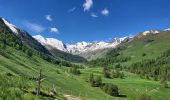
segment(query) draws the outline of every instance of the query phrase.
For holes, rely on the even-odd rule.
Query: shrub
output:
[[[95,79],[95,84],[93,84],[97,87],[100,87],[102,85],[102,81],[101,76],[96,76]]]
[[[123,79],[124,77],[124,73],[119,71],[120,70],[113,70],[112,73],[112,78],[119,78]]]
[[[29,57],[32,57],[33,55],[33,51],[30,49],[29,48],[26,52]]]
[[[90,85],[94,84],[94,76],[92,72],[89,77],[89,78],[88,82],[92,84]]]
[[[74,74],[75,75],[80,75],[81,74],[80,70],[76,67],[72,67],[71,69],[70,67],[70,72]]]
[[[102,80],[101,76],[95,76],[92,74],[90,74],[88,81],[91,85],[93,87],[100,87],[102,84]]]
[[[141,95],[139,100],[151,100],[151,97],[145,94],[143,94]]]
[[[103,74],[105,78],[111,78],[110,73],[110,69],[106,67],[104,67],[103,70]]]
[[[102,87],[102,90],[106,93],[112,96],[118,96],[119,94],[117,85],[114,85],[110,83],[104,83]]]
[[[146,55],[146,53],[143,53],[142,56],[145,57]]]
[[[163,83],[164,87],[165,88],[169,88],[167,81],[166,81]]]
[[[115,70],[112,70],[112,78],[117,78],[117,74]]]

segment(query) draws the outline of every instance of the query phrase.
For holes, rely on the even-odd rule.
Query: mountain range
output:
[[[132,37],[115,38],[111,40],[113,41],[107,42],[103,41],[95,42],[79,42],[75,44],[66,44],[59,40],[52,38],[44,38],[43,36],[39,35],[33,36],[33,37],[26,32],[21,29],[18,28],[14,25],[5,19],[3,18],[0,19],[4,22],[4,23],[16,36],[20,38],[22,42],[32,47],[41,52],[49,55],[58,56],[60,55],[61,56],[60,58],[64,58],[65,57],[61,55],[69,54],[68,55],[72,56],[71,58],[77,57],[75,58],[81,58],[80,56],[87,58],[92,58],[91,57],[90,55],[87,57],[88,53],[89,54],[93,52],[93,54],[94,56],[96,52],[97,54],[97,51],[100,51],[105,49],[114,48],[121,43],[128,42],[131,38]],[[82,55],[86,55],[86,56],[84,56]],[[60,51],[60,54],[59,53]]]
[[[59,40],[52,38],[44,38],[44,37],[40,35],[35,35],[37,36],[32,36],[43,45],[48,48],[49,48],[49,50],[53,48],[75,55],[79,55],[83,57],[87,58],[87,55],[90,54],[89,57],[93,51],[93,53],[94,53],[98,51],[104,50],[105,49],[114,48],[121,43],[127,42],[131,39],[130,37],[116,38],[112,39],[112,41],[108,42],[103,41],[95,42],[79,42],[75,44],[66,44]],[[86,54],[86,56],[82,56],[85,54]]]
[[[46,38],[40,35],[31,36],[30,34],[25,31],[16,27],[16,26],[10,23],[10,22],[3,18],[1,18],[1,22],[3,22],[23,43],[28,45],[33,48],[45,54],[55,56],[56,58],[63,59],[67,60],[74,61],[73,59],[82,59],[79,61],[85,61],[85,59],[94,59],[100,57],[99,55],[103,55],[111,49],[114,48],[120,44],[127,43],[133,40],[134,39],[143,37],[148,35],[157,34],[165,31],[169,31],[169,29],[162,30],[150,30],[142,32],[141,32],[137,35],[133,37],[130,37],[114,38],[110,41],[103,41],[85,42],[80,42],[73,44],[68,44],[61,41],[57,39],[53,38]],[[69,55],[69,58],[68,60],[67,57],[66,58],[65,55]]]
[[[44,100],[55,99],[49,97],[50,90],[55,88],[57,90],[57,94],[54,96],[58,100],[65,100],[65,97],[69,95],[73,97],[72,95],[82,98],[83,100],[89,98],[89,100],[105,100],[106,98],[110,100],[118,99],[137,100],[142,96],[143,99],[143,93],[147,93],[149,97],[155,100],[169,99],[169,88],[165,88],[159,81],[162,81],[163,78],[170,80],[169,78],[170,74],[169,70],[170,52],[170,46],[169,42],[170,38],[170,29],[160,30],[152,30],[140,32],[134,37],[114,38],[109,42],[105,41],[93,42],[79,42],[75,44],[68,44],[56,39],[52,38],[46,38],[40,35],[35,36],[31,36],[29,33],[18,28],[5,19],[0,17],[0,81],[1,87],[0,96],[6,100],[8,96],[11,99],[15,98],[24,100],[25,99],[35,99],[39,100],[44,99]],[[108,95],[99,87],[94,87],[88,82],[91,72],[95,76],[95,81],[97,78],[96,76],[100,76],[103,84],[109,83],[114,85],[118,87],[120,93],[128,97],[115,97]],[[44,94],[39,97],[35,95],[37,88],[37,76],[40,71],[40,74],[42,69],[43,80],[41,86],[41,92]],[[104,73],[105,66],[107,67],[106,72],[108,72],[109,78],[106,77]],[[119,73],[123,73],[119,79],[114,72]],[[71,93],[67,92],[71,90]],[[111,77],[115,76],[114,78]]]

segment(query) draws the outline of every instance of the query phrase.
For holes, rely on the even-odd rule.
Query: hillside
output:
[[[0,76],[2,77],[0,81],[1,87],[0,87],[2,91],[0,93],[1,97],[7,97],[6,95],[7,93],[9,99],[13,98],[32,99],[38,99],[43,98],[48,100],[50,98],[44,96],[40,97],[35,96],[30,92],[35,91],[36,86],[36,82],[34,80],[30,80],[30,78],[35,77],[37,77],[38,72],[39,74],[39,69],[42,69],[42,72],[45,77],[45,79],[42,83],[42,89],[45,93],[49,93],[49,90],[55,85],[56,88],[59,93],[57,96],[59,100],[63,100],[63,98],[62,94],[67,94],[81,97],[81,99],[86,100],[87,98],[90,100],[103,100],[107,98],[110,100],[116,100],[116,98],[108,95],[98,88],[92,87],[85,81],[88,77],[90,73],[94,73],[95,75],[99,75],[103,76],[102,73],[102,68],[89,68],[83,69],[81,70],[81,74],[80,76],[76,76],[66,71],[68,67],[57,65],[59,64],[53,64],[36,56],[31,57],[31,58],[26,54],[11,47],[7,47],[5,51],[1,48],[0,59],[0,70],[1,72]],[[130,73],[126,73],[124,74],[129,76],[128,77],[124,79],[109,79],[103,78],[103,81],[106,82],[113,83],[118,85],[121,93],[126,95],[129,97],[120,99],[126,100],[131,100],[133,99],[138,100],[139,97],[144,93],[147,88],[148,92],[154,100],[160,100],[160,98],[169,98],[168,95],[170,94],[163,94],[169,92],[169,89],[165,89],[158,83],[160,82],[156,82],[149,80],[141,79],[136,75]],[[22,92],[24,91],[18,87],[26,87],[27,92],[29,93]],[[11,89],[15,89],[12,92]],[[155,94],[159,94],[160,95],[155,95]],[[10,90],[11,92],[8,91]]]
[[[170,100],[170,14],[168,13],[170,9],[170,0],[0,0],[0,100]]]
[[[3,29],[7,29],[5,30],[11,33],[14,33],[10,35],[14,35],[17,39],[18,38],[19,41],[26,45],[31,47],[32,48],[33,48],[42,53],[49,55],[51,55],[49,51],[37,41],[28,33],[27,32],[22,30],[18,28],[14,25],[9,22],[5,19],[4,18],[0,18],[0,26],[1,30]],[[6,37],[4,36],[4,38],[8,38]],[[2,37],[2,32],[1,35]]]
[[[79,66],[68,62],[63,61],[59,61],[55,59],[50,58],[44,54],[42,54],[38,51],[30,46],[27,46],[21,42],[19,38],[7,27],[3,24],[1,24],[0,31],[0,37],[1,35],[0,42],[0,78],[1,76],[0,82],[0,86],[1,90],[0,94],[0,98],[5,99],[22,99],[20,100],[27,99],[40,99],[38,100],[44,99],[48,100],[49,99],[56,98],[60,100],[65,100],[64,94],[65,95],[72,95],[79,96],[80,91],[78,90],[81,90],[81,98],[89,98],[93,99],[98,98],[98,100],[103,100],[105,97],[105,93],[100,90],[96,89],[91,89],[91,87],[83,80],[75,76],[67,71],[71,68],[68,67]],[[42,69],[42,74],[45,79],[42,83],[41,88],[41,92],[43,92],[40,97],[35,95],[37,84],[36,79],[40,69]],[[49,97],[48,93],[54,89],[53,85],[57,91],[57,94],[53,95],[53,97]],[[97,97],[97,95],[101,95],[103,97]],[[109,97],[112,98],[114,97]]]
[[[49,45],[45,47],[36,40],[29,41],[29,39],[33,39],[27,32],[23,37],[19,37],[25,33],[19,32],[21,34],[19,35],[16,35],[14,30],[12,30],[1,21],[0,26],[0,90],[1,88],[0,97],[5,100],[8,99],[15,99],[19,100],[28,99],[47,100],[52,99],[65,100],[68,96],[72,97],[73,96],[82,100],[115,100],[119,99],[124,100],[144,100],[140,98],[150,98],[154,100],[169,99],[169,85],[169,65],[168,67],[170,56],[169,47],[170,31],[164,31],[157,33],[152,34],[148,32],[142,33],[137,36],[129,42],[125,42],[120,44],[117,48],[111,49],[106,49],[103,51],[99,51],[98,53],[105,52],[100,55],[96,56],[97,60],[93,60],[86,64],[78,64],[72,63],[76,61],[80,62],[84,62],[81,57],[66,53],[55,48],[50,47]],[[41,84],[41,95],[37,97],[36,92],[38,75],[40,70],[42,70],[42,74],[43,80]],[[90,83],[92,74],[94,75],[92,83]],[[42,51],[39,47],[43,47],[46,52]],[[116,90],[119,94],[113,95]],[[97,86],[93,86],[93,84],[97,84]],[[104,58],[103,55],[107,55]],[[142,61],[145,59],[147,61]],[[164,66],[162,68],[159,66]]]
[[[170,30],[165,30],[167,31],[148,31],[142,32],[140,33],[136,36],[129,42],[124,44],[120,44],[118,47],[113,49],[106,53],[106,55],[101,58],[96,59],[89,62],[88,65],[93,68],[89,70],[98,75],[103,73],[107,81],[116,84],[123,89],[122,92],[129,95],[132,95],[130,100],[134,99],[135,100],[161,100],[161,98],[167,99],[169,97],[165,91],[169,92],[169,84],[170,78],[169,80],[170,72],[169,62],[170,56],[170,46],[169,42],[170,38]],[[143,99],[135,98],[140,96],[143,93],[148,95],[151,97],[143,97]],[[120,79],[117,79],[118,75],[123,75],[124,77]],[[145,84],[147,81],[152,83],[147,83]],[[161,86],[156,86],[156,84],[158,85],[159,84]],[[102,73],[101,71],[103,67],[103,71]],[[132,90],[131,92],[131,88],[135,88]],[[142,86],[144,90],[141,89]],[[97,72],[97,70],[100,71],[100,72]]]
[[[78,63],[82,63],[86,62],[86,59],[82,58],[84,57],[76,56],[71,54],[65,53],[67,52],[62,52],[61,50],[54,48],[48,48],[48,44],[47,47],[39,42],[28,33],[26,31],[22,31],[24,30],[18,28],[14,25],[9,22],[5,19],[4,18],[0,18],[0,27],[3,29],[5,29],[9,31],[10,33],[11,31],[11,35],[12,35],[20,41],[20,43],[30,47],[31,48],[32,48],[40,52],[41,53],[46,55],[50,57],[55,57],[56,59],[70,61]],[[4,35],[3,38],[6,38]],[[68,57],[68,58],[66,57],[67,55]]]
[[[120,54],[131,58],[131,60],[128,64],[136,62],[141,61],[144,59],[152,59],[157,57],[161,55],[160,54],[164,52],[169,49],[170,49],[170,43],[169,45],[170,35],[170,31],[163,31],[157,34],[151,34],[144,36],[142,35],[141,37],[141,34],[135,37],[132,41],[125,45],[127,47],[126,49],[121,51]]]
[[[53,51],[57,49],[66,53],[66,54],[68,53],[73,55],[77,55],[77,57],[80,56],[80,57],[78,58],[83,57],[88,60],[96,59],[98,57],[102,57],[101,55],[103,54],[104,55],[109,49],[114,48],[118,45],[122,43],[129,42],[127,41],[131,40],[131,37],[115,38],[111,39],[113,40],[107,41],[102,41],[86,42],[85,41],[74,43],[76,44],[68,44],[54,38],[44,38],[43,36],[39,35],[34,35],[36,36],[32,36],[43,45],[49,49],[50,50],[52,49]],[[76,58],[76,56],[74,57]]]
[[[85,63],[88,61],[83,57],[78,55],[74,55],[63,51],[57,49],[50,46],[47,46],[46,44],[46,48],[48,48],[48,49],[51,53],[53,55],[58,59],[64,59],[64,60],[76,63]]]
[[[127,61],[123,62],[122,64],[126,66],[130,66],[133,63],[141,61],[145,59],[153,59],[158,57],[167,50],[169,50],[170,48],[169,40],[170,38],[170,31],[168,30],[164,31],[155,31],[159,33],[153,33],[149,31],[142,32],[140,33],[136,36],[130,41],[126,43],[123,43],[117,46],[118,47],[107,51],[105,55],[100,55],[104,58],[101,59],[105,59],[105,58],[109,60],[114,59],[114,57],[118,56],[118,58],[123,58],[121,59],[128,58]],[[117,63],[119,63],[118,61]]]

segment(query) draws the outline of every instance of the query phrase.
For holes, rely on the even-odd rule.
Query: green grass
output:
[[[143,94],[147,94],[152,97],[150,98],[153,100],[168,100],[170,97],[170,89],[168,88],[164,88],[160,83],[160,82],[150,80],[140,79],[140,77],[136,75],[131,73],[125,72],[125,75],[128,76],[124,79],[117,78],[113,79],[109,79],[103,78],[103,82],[110,83],[112,83],[118,86],[120,90],[120,93],[123,94],[127,95],[127,98],[123,98],[126,100],[139,100],[140,96]],[[90,73],[94,73],[94,75],[101,75],[102,77],[102,68],[88,68],[84,70],[82,70],[82,75],[80,76],[84,79],[87,79],[87,77]],[[110,100],[112,100],[111,98]]]
[[[60,67],[57,65],[52,64],[39,58],[39,57],[34,56],[33,58],[26,57],[28,56],[23,53],[15,50],[11,48],[7,48],[7,53],[3,53],[7,56],[5,57],[0,55],[0,68],[1,72],[0,76],[8,79],[9,78],[7,77],[12,78],[8,80],[11,84],[11,86],[5,86],[4,83],[4,79],[0,77],[0,81],[1,87],[9,87],[5,90],[11,89],[10,90],[16,91],[11,93],[11,95],[15,95],[12,93],[17,93],[22,94],[21,98],[29,98],[42,99],[29,93],[23,93],[23,91],[20,91],[19,86],[14,84],[18,82],[24,82],[19,80],[24,76],[31,77],[36,77],[40,68],[41,69],[43,70],[43,75],[47,76],[46,77],[45,81],[43,82],[43,86],[42,91],[48,93],[54,84],[59,92],[63,94],[68,94],[78,96],[85,100],[87,99],[90,100],[106,100],[107,97],[108,99],[109,100],[116,100],[116,98],[108,95],[103,92],[100,88],[91,87],[90,84],[85,81],[88,77],[90,73],[94,73],[96,75],[102,75],[102,69],[100,68],[89,68],[83,69],[81,70],[82,74],[79,76],[75,76],[67,72],[67,68],[63,67],[65,66]],[[112,83],[118,85],[121,94],[123,94],[127,95],[127,98],[120,98],[118,99],[125,100],[138,100],[139,96],[144,93],[146,93],[150,95],[153,99],[154,100],[160,100],[160,98],[163,98],[168,99],[170,90],[162,87],[159,82],[144,80],[135,75],[130,73],[125,73],[128,77],[124,79],[107,79],[103,78],[103,81],[106,82]],[[27,90],[31,91],[35,91],[35,85],[36,83],[27,79],[23,80],[28,83],[29,89]],[[16,76],[9,77],[10,76],[5,76],[4,77],[5,73],[11,73],[15,75]],[[21,77],[19,78],[16,77]],[[16,80],[14,81],[11,80]],[[145,90],[147,89],[148,91]],[[61,100],[63,99],[62,97]]]
[[[52,87],[54,85],[55,85],[58,91],[63,94],[68,94],[72,95],[79,96],[83,99],[96,100],[103,100],[106,98],[107,94],[106,94],[101,90],[97,88],[91,88],[91,86],[83,79],[79,77],[75,76],[74,76],[66,71],[68,69],[64,67],[65,66],[59,67],[59,65],[55,65],[44,60],[36,56],[34,56],[31,58],[22,52],[16,50],[10,47],[7,47],[5,51],[2,51],[1,49],[0,58],[0,71],[4,73],[10,73],[14,75],[16,77],[37,77],[40,68],[41,70],[42,68],[42,72],[45,77],[45,79],[42,86],[42,91],[45,91],[43,92],[48,93]],[[31,91],[35,91],[35,85],[30,85],[32,86],[28,89]],[[16,81],[20,81],[21,80],[12,81],[10,80],[12,84],[13,85],[15,85]],[[14,86],[12,86],[10,87],[14,87],[19,90],[18,91],[22,92],[21,90]],[[29,82],[32,84],[37,84],[33,81]],[[1,84],[1,87],[5,87],[5,86]],[[112,99],[114,98],[110,96],[111,100]],[[27,93],[24,93],[24,95],[27,95]],[[1,78],[0,81],[1,79],[3,83],[3,81]],[[12,79],[14,78],[12,77],[11,77]]]
[[[170,37],[170,33],[168,30],[167,32],[163,32],[159,34],[150,36],[142,37],[138,39],[136,39],[132,41],[126,45],[128,48],[120,52],[122,54],[120,55],[131,57],[131,61],[124,63],[125,65],[130,66],[130,64],[135,63],[133,62],[138,62],[144,59],[153,59],[157,57],[162,53],[168,49],[170,49],[170,45],[169,43]],[[145,42],[149,40],[154,40],[151,42]],[[142,54],[144,53],[147,55],[143,57]]]
[[[50,63],[42,59],[37,56],[29,57],[24,53],[16,50],[8,46],[5,50],[0,49],[0,89],[5,92],[0,91],[0,99],[2,96],[9,97],[5,99],[9,99],[13,98],[20,99],[26,99],[24,98],[30,99],[34,98],[35,99],[49,99],[45,97],[38,97],[30,93],[24,93],[19,87],[21,83],[29,86],[28,91],[35,91],[36,83],[35,81],[29,80],[22,77],[37,77],[39,70],[42,69],[45,79],[42,86],[42,91],[47,93],[51,90],[53,85],[55,85],[58,92],[59,90],[58,100],[64,100],[63,95],[67,94],[76,96],[80,96],[81,99],[86,100],[106,100],[108,97],[108,100],[116,100],[115,97],[110,96],[105,93],[99,88],[91,87],[90,84],[85,81],[89,76],[90,73],[94,73],[96,75],[102,75],[102,68],[90,68],[82,69],[81,72],[82,74],[79,76],[75,76],[67,72],[68,68]],[[162,98],[166,100],[170,99],[170,89],[165,88],[158,82],[150,80],[140,79],[137,75],[130,73],[126,72],[127,77],[124,79],[109,79],[103,78],[104,82],[112,83],[118,85],[121,94],[127,95],[127,98],[117,98],[123,100],[139,100],[140,95],[145,94],[145,93],[151,96],[152,100],[162,100]],[[129,62],[123,63],[128,66],[132,63],[139,61],[143,59],[149,59],[157,57],[163,51],[170,47],[169,40],[170,35],[168,33],[164,33],[164,35],[160,34],[160,36],[147,37],[146,40],[153,39],[154,41],[146,44],[142,41],[136,41],[133,46],[127,49],[122,51],[121,54],[125,56],[130,56],[133,58]],[[14,76],[7,76],[6,73],[10,73]],[[142,53],[146,53],[146,57],[142,57]],[[9,93],[7,96],[7,91]],[[21,98],[17,98],[17,96],[20,97]]]

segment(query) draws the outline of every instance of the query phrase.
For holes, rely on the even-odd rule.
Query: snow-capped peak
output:
[[[145,35],[152,34],[157,34],[161,32],[157,30],[149,30],[147,31],[142,32],[142,35],[147,36]]]
[[[64,43],[63,42],[53,38],[44,38],[44,37],[40,35],[33,36],[35,39],[39,41],[42,45],[46,46],[50,46],[54,48],[58,49],[62,51],[66,51],[66,48]]]
[[[70,53],[75,54],[80,54],[86,52],[98,50],[100,49],[101,51],[101,49],[112,48],[116,47],[118,44],[122,43],[122,41],[123,41],[127,38],[116,38],[111,42],[100,41],[98,42],[86,42],[82,41],[84,42],[79,42],[75,44],[67,45],[67,49]]]
[[[166,29],[163,30],[165,31],[170,31],[170,28]]]
[[[2,19],[6,25],[10,28],[13,33],[18,34],[18,30],[17,30],[15,25],[12,24],[3,18]]]
[[[112,48],[116,47],[117,45],[121,43],[126,39],[127,39],[127,37],[121,38],[115,38],[114,41],[110,42],[101,41],[97,42],[84,42],[86,41],[79,42],[75,44],[66,44],[66,46],[63,42],[53,38],[44,38],[44,37],[40,35],[37,35],[32,37],[36,38],[35,39],[39,41],[42,45],[46,46],[50,46],[52,47],[60,50],[63,51],[74,54],[80,54],[86,52],[93,51],[101,49]]]

